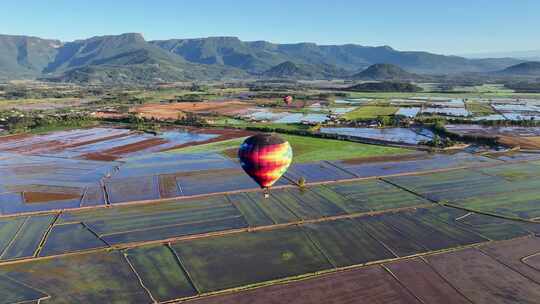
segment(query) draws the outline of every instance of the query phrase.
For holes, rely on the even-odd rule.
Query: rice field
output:
[[[301,161],[324,156],[324,151],[314,149],[312,138],[298,142],[300,159],[278,183],[267,200],[240,168],[227,149],[206,153],[151,153],[144,155],[130,152],[128,157],[111,160],[90,160],[66,148],[71,153],[53,157],[45,146],[2,143],[8,150],[0,150],[0,246],[0,302],[103,303],[139,303],[187,300],[197,303],[310,303],[321,299],[342,304],[357,299],[375,299],[387,303],[470,303],[494,303],[508,301],[530,303],[539,298],[540,266],[539,250],[540,216],[538,189],[540,161],[522,156],[489,157],[462,153],[446,154],[382,155],[368,161],[348,159]],[[109,131],[108,135],[121,142],[110,155],[131,147],[131,137]],[[89,134],[81,133],[80,138],[89,147],[100,149]],[[295,185],[302,177],[309,183],[301,187]],[[74,143],[78,140],[74,134],[65,133]],[[526,163],[507,163],[518,158]],[[470,288],[480,281],[483,288]],[[211,292],[227,293],[209,296]],[[33,211],[42,213],[18,214]]]
[[[539,186],[539,164],[535,162],[530,162],[526,164],[512,164],[490,168],[470,169],[457,170],[448,172],[411,176],[394,177],[386,178],[394,183],[433,200],[473,210],[501,215],[506,217],[533,220],[540,217],[540,208],[536,202],[540,199],[540,195],[537,190]]]
[[[34,290],[45,292],[55,303],[88,303],[92,302],[111,303],[147,303],[152,300],[140,285],[138,279],[121,253],[116,251],[111,253],[105,252],[83,254],[47,260],[39,260],[21,264],[4,265],[0,267],[0,274],[9,278]]]
[[[324,269],[331,268],[330,264],[321,252],[313,245],[302,231],[298,229],[287,228],[278,230],[249,233],[206,239],[195,240],[176,243],[172,247],[186,266],[186,270],[202,292],[207,292],[236,287],[318,271]]]

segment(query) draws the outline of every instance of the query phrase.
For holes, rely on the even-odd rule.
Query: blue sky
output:
[[[265,40],[284,43],[308,41],[323,44],[335,44],[354,43],[365,45],[388,45],[401,50],[424,50],[447,54],[486,52],[496,52],[540,49],[540,0],[454,0],[450,1],[424,0],[332,0],[251,0],[146,0],[28,0],[24,1],[4,0],[0,12],[0,34],[20,34],[59,39],[66,41],[98,35],[140,32],[149,40],[158,39],[218,36],[237,36],[243,40]]]

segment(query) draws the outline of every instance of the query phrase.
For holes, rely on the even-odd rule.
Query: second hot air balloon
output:
[[[283,99],[283,100],[286,105],[290,105],[292,103],[293,99],[293,97],[289,95],[287,97],[286,95]]]
[[[246,139],[240,147],[238,154],[242,167],[245,171],[261,188],[265,189],[265,197],[268,197],[268,188],[274,184],[287,170],[292,160],[292,150],[290,145],[287,141],[276,135],[270,134],[257,134]]]

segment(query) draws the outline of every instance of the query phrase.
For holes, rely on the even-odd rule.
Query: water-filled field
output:
[[[433,139],[434,134],[430,130],[426,129],[393,128],[331,128],[325,127],[320,129],[320,133],[344,135],[355,137],[372,139],[397,143],[414,144],[418,144],[422,142],[427,142]]]

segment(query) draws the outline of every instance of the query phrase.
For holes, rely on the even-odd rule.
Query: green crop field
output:
[[[295,215],[292,211],[285,206],[276,198],[276,194],[283,190],[273,190],[269,199],[264,199],[260,193],[246,193],[246,196],[251,200],[256,202],[258,207],[271,219],[273,223],[278,224],[300,221],[300,218]]]
[[[0,275],[0,298],[3,303],[39,303],[39,299],[45,299],[49,297],[48,295],[44,293],[25,285],[18,282],[4,275]]]
[[[523,164],[512,164],[499,166],[495,168],[471,169],[458,170],[454,171],[413,176],[394,177],[388,179],[393,182],[426,197],[439,201],[473,210],[501,215],[511,218],[536,219],[540,217],[540,206],[536,203],[540,198],[540,194],[537,190],[540,186],[540,171],[536,170],[540,167],[534,163],[530,163],[528,169],[522,168]]]
[[[347,113],[343,115],[343,118],[349,120],[357,120],[374,119],[380,116],[387,116],[392,115],[396,113],[399,107],[387,106],[374,106],[368,105],[366,106],[362,106],[357,109]]]
[[[292,145],[293,153],[293,162],[299,163],[326,160],[334,160],[351,159],[376,156],[405,154],[411,152],[410,150],[398,148],[364,144],[337,140],[323,139],[311,137],[283,134],[279,134]],[[236,157],[236,152],[244,139],[235,139],[183,148],[176,150],[168,151],[171,153],[199,153],[218,152],[231,157]]]
[[[287,208],[300,218],[304,220],[309,219],[313,219],[344,214],[346,213],[344,210],[329,200],[326,199],[307,189],[283,189],[283,191],[273,193],[276,199],[282,203]]]
[[[11,241],[15,236],[25,221],[27,217],[16,217],[12,218],[0,219],[0,256],[7,248],[10,244]]]
[[[325,186],[330,190],[340,195],[346,199],[340,201],[343,208],[350,213],[360,212],[377,211],[389,209],[421,205],[432,204],[429,201],[382,181],[378,180],[370,180],[366,181],[352,182],[330,184]],[[329,192],[321,189],[323,195]]]
[[[220,237],[179,242],[172,246],[182,260],[188,272],[196,285],[204,292],[214,291],[246,285],[318,271],[333,267],[299,228],[287,228],[277,230],[238,234]]]
[[[189,280],[172,250],[168,246],[162,245],[143,247],[132,249],[126,251],[126,257],[132,264],[144,284],[149,290],[155,300],[159,302],[196,295],[196,291]]]
[[[103,252],[83,254],[51,259],[32,261],[25,263],[0,266],[0,274],[5,275],[31,288],[45,292],[53,298],[55,303],[149,303],[151,300],[145,290],[141,287],[137,278],[121,253],[117,251],[109,252]]]
[[[354,221],[358,224],[374,238],[390,249],[393,254],[400,257],[408,256],[427,251],[427,249],[421,245],[409,239],[402,233],[387,223],[381,220],[381,216],[367,216],[354,219]]]
[[[353,221],[348,219],[312,224],[308,224],[303,227],[310,236],[310,237],[327,256],[334,266],[339,267],[361,264],[368,262],[387,259],[396,257],[392,253],[385,248],[382,244],[372,237],[363,229]]]
[[[44,246],[39,255],[42,256],[46,256],[59,254],[97,248],[105,247],[108,246],[83,225],[78,223],[58,225],[53,227],[48,236],[44,245]]]
[[[467,101],[465,105],[466,105],[466,109],[474,115],[477,116],[485,116],[495,114],[497,114],[490,104],[476,101]]]
[[[470,231],[472,231],[490,240],[505,240],[532,234],[534,232],[527,230],[536,224],[525,223],[520,221],[513,221],[501,218],[474,213],[455,208],[439,207],[428,209],[429,213],[430,213],[444,221],[453,223]],[[540,223],[535,226],[540,226]]]
[[[11,242],[10,246],[6,248],[2,254],[1,259],[4,260],[21,258],[33,256],[46,232],[55,217],[54,215],[44,215],[42,216],[32,216],[28,217],[14,238]]]
[[[467,233],[458,227],[450,225],[444,222],[426,223],[416,218],[423,215],[419,212],[389,214],[382,215],[377,218],[398,231],[406,238],[428,250],[438,250],[446,248],[450,248],[482,241],[488,241],[471,232]]]
[[[233,204],[244,216],[246,220],[250,227],[265,226],[274,224],[274,222],[263,210],[259,205],[256,200],[252,199],[248,194],[244,193],[238,194],[231,194],[227,195],[227,196]]]
[[[107,242],[112,244],[163,239],[185,235],[240,228],[247,226],[242,214],[223,196],[215,196],[207,198],[173,201],[165,203],[102,209],[64,213],[58,222],[62,224],[82,222]],[[52,239],[55,232],[53,230]]]

